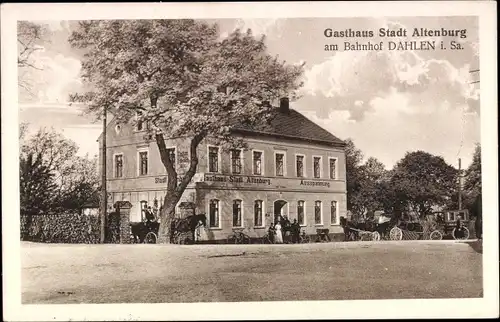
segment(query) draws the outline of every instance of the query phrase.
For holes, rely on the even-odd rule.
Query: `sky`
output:
[[[269,53],[291,64],[305,62],[304,85],[300,93],[302,97],[290,104],[295,109],[341,139],[351,138],[366,158],[375,157],[389,169],[409,151],[423,150],[442,157],[450,164],[456,167],[458,158],[462,158],[462,165],[466,167],[471,162],[475,144],[480,141],[479,83],[469,84],[479,79],[479,72],[469,73],[478,69],[479,63],[477,18],[472,17],[406,17],[402,18],[320,18],[268,19],[228,19],[211,21],[219,24],[221,39],[237,28],[244,30],[250,28],[256,36],[265,35]],[[76,23],[67,21],[43,21],[51,31],[34,58],[43,70],[30,70],[25,75],[31,82],[33,89],[31,95],[20,89],[19,103],[20,121],[29,123],[31,133],[43,126],[53,127],[78,144],[80,154],[96,154],[98,150],[97,138],[101,130],[99,122],[95,123],[91,116],[84,116],[78,106],[68,104],[69,94],[81,91],[83,87],[80,77],[83,52],[71,48],[67,40]],[[325,38],[324,28],[366,30],[407,28],[422,28],[433,29],[467,29],[466,39],[434,37],[428,40],[456,40],[463,46],[463,50],[406,51],[324,51],[325,44],[339,44],[342,50],[343,39]],[[350,38],[351,42],[366,42],[368,39]],[[379,37],[370,39],[373,43],[381,42]]]

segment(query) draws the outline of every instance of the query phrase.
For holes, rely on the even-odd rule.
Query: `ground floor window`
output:
[[[254,204],[254,226],[258,227],[262,227],[263,225],[263,201],[261,200],[256,200]]]
[[[321,225],[322,223],[321,207],[322,205],[321,201],[315,201],[315,206],[314,210],[315,218],[315,224],[317,225]]]
[[[305,225],[305,202],[301,200],[297,202],[297,218],[299,225]]]
[[[242,201],[240,200],[234,200],[233,203],[233,227],[241,227],[242,225]]]
[[[212,227],[219,227],[219,204],[219,200],[215,199],[211,199],[209,205],[209,226]]]
[[[331,224],[337,224],[337,201],[332,201],[331,204]]]

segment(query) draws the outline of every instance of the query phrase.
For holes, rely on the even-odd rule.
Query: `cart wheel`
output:
[[[266,234],[262,239],[262,243],[267,244],[274,244],[274,242],[273,242],[268,234]]]
[[[469,237],[469,230],[465,227],[464,226],[462,233],[463,234],[458,234],[458,231],[457,233],[456,228],[453,229],[452,234],[453,238],[456,240],[467,240]]]
[[[174,239],[178,245],[181,245],[183,241],[182,239],[182,235],[181,233],[177,233]]]
[[[144,243],[149,244],[156,244],[157,240],[157,238],[156,234],[152,232],[148,232],[145,237],[144,239]]]
[[[247,235],[243,235],[241,239],[241,243],[244,244],[250,244],[251,242],[251,240],[249,236]]]
[[[380,241],[381,237],[379,232],[375,231],[373,232],[372,232],[371,236],[373,241]]]
[[[393,227],[390,231],[390,240],[402,240],[403,236],[403,233],[401,229],[397,227]]]
[[[372,239],[372,234],[370,233],[366,234],[368,233],[362,233],[360,237],[360,241],[371,241]]]
[[[441,232],[437,230],[433,230],[435,231],[432,231],[429,237],[430,237],[430,240],[442,240],[443,236]]]

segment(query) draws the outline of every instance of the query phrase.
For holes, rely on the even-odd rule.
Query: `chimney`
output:
[[[280,103],[279,110],[284,113],[288,113],[289,111],[289,99],[288,97],[284,97],[280,99]]]

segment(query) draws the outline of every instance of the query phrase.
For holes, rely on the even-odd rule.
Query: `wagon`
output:
[[[436,221],[435,216],[431,214],[417,220],[401,221],[395,226],[390,230],[389,236],[391,240],[441,240],[443,237],[443,233],[441,232],[439,223]]]
[[[451,210],[436,212],[433,213],[439,226],[438,228],[443,235],[452,237],[456,240],[464,240],[469,239],[470,235],[469,229],[467,227],[470,221],[469,212],[465,209],[461,210]]]
[[[402,222],[396,227],[392,228],[390,232],[390,240],[402,240],[405,235],[410,237],[406,239],[417,239],[440,240],[445,236],[450,236],[457,240],[468,239],[469,237],[469,231],[466,227],[469,221],[469,215],[467,210],[456,210],[452,211],[444,211],[434,212],[423,217],[425,218],[416,221]]]
[[[157,240],[159,228],[159,222],[140,222],[136,223],[130,223],[131,229],[131,238],[133,243],[139,243],[156,244]]]

